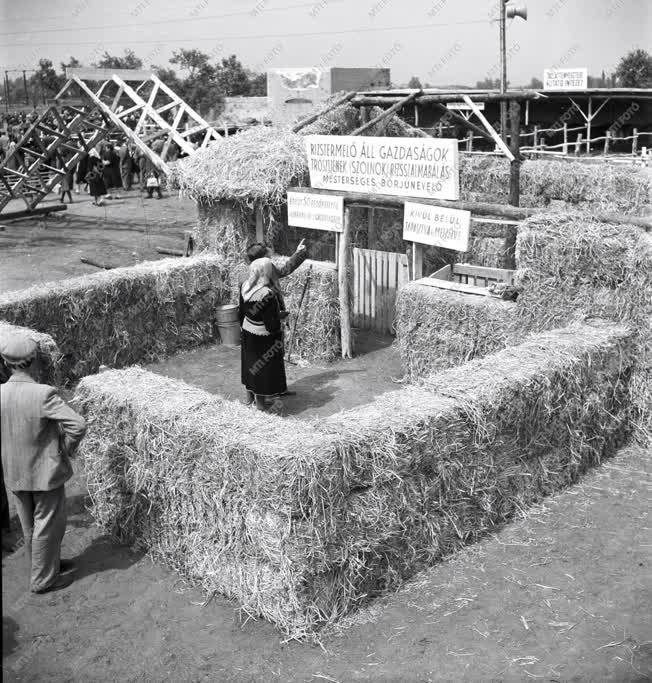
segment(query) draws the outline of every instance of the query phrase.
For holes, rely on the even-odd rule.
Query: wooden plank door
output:
[[[395,316],[396,297],[398,290],[409,278],[407,255],[376,250],[353,248],[353,326],[362,329],[370,329],[386,334],[394,334],[393,324]]]

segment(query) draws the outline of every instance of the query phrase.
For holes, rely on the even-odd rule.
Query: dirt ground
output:
[[[356,357],[327,365],[313,365],[302,362],[298,364],[286,363],[287,387],[297,395],[285,397],[274,405],[274,412],[282,416],[292,415],[300,418],[323,417],[367,403],[379,394],[400,388],[397,382],[404,374],[397,348],[392,345],[393,337],[379,335],[375,333],[359,331],[355,336]],[[245,396],[240,379],[240,349],[219,345],[200,348],[179,354],[160,362],[146,366],[149,371],[176,378],[231,400],[239,400]]]
[[[166,258],[156,251],[156,247],[181,249],[183,245],[183,231],[194,227],[196,220],[196,209],[193,201],[181,199],[175,194],[166,194],[162,200],[148,199],[137,190],[122,194],[120,199],[108,200],[103,207],[93,206],[90,196],[73,194],[73,201],[64,212],[50,214],[46,217],[16,221],[5,221],[0,213],[0,292],[22,289],[35,284],[98,272],[98,268],[80,262],[82,256],[117,266],[131,265],[140,261]],[[17,211],[25,208],[24,202],[12,201],[5,211]],[[59,203],[53,199],[38,206]]]
[[[393,595],[369,602],[336,629],[321,635],[321,645],[285,641],[274,625],[241,616],[236,603],[218,595],[210,599],[170,570],[153,564],[148,557],[112,543],[93,523],[88,511],[83,469],[79,466],[68,488],[70,515],[63,556],[76,559],[76,581],[65,590],[41,596],[29,593],[22,551],[3,555],[3,672],[6,681],[411,681],[541,680],[546,681],[652,681],[652,536],[650,523],[652,463],[649,452],[629,447],[586,476],[580,484],[523,513],[520,519],[418,576]],[[155,246],[180,247],[183,230],[193,226],[195,211],[191,203],[174,198],[144,201],[135,193],[100,210],[83,197],[64,217],[10,224],[0,235],[0,289],[7,290],[95,271],[78,260],[81,254],[122,264],[158,257]],[[299,395],[288,400],[288,414],[323,415],[361,403],[394,386],[398,359],[382,338],[369,337],[365,354],[335,368],[288,367],[289,382]],[[150,366],[155,370],[234,397],[240,389],[237,376],[237,350],[210,347]],[[310,399],[303,392],[314,387]]]

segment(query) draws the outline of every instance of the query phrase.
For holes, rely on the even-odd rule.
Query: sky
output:
[[[0,70],[34,68],[40,58],[49,58],[58,66],[73,56],[88,66],[104,53],[119,54],[131,47],[146,65],[171,66],[168,61],[175,49],[196,48],[208,53],[213,61],[234,53],[246,67],[259,71],[280,67],[390,67],[393,84],[405,84],[413,74],[433,85],[462,84],[474,86],[477,80],[499,77],[499,26],[495,20],[497,0],[0,0]],[[623,55],[637,46],[652,52],[652,0],[515,0],[507,6],[527,6],[528,21],[516,18],[507,21],[508,80],[515,85],[528,85],[532,77],[542,78],[544,68],[587,68],[592,75],[613,71]]]

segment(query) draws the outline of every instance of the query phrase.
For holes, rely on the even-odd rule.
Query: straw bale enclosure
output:
[[[179,382],[134,367],[86,377],[77,385],[76,402],[91,424],[82,448],[95,519],[119,540],[134,543],[211,591],[216,590],[238,599],[246,612],[270,618],[291,637],[305,637],[359,605],[363,599],[393,588],[417,570],[460,548],[543,496],[571,483],[587,468],[609,455],[626,439],[631,428],[628,386],[633,361],[631,335],[621,326],[594,323],[540,334],[520,345],[428,378],[423,385],[386,393],[369,405],[312,424],[256,412]],[[247,437],[252,431],[262,436],[256,442]]]

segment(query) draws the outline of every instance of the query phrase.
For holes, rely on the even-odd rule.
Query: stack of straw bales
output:
[[[630,432],[627,383],[632,363],[629,332],[615,325],[597,324],[544,333],[521,345],[429,378],[423,386],[387,393],[365,406],[310,424],[263,414],[136,368],[85,377],[78,386],[77,399],[91,426],[82,447],[95,517],[120,540],[137,544],[211,591],[216,590],[239,599],[245,611],[271,619],[292,637],[304,637],[323,624],[334,621],[371,596],[393,588],[417,570],[461,547],[541,497],[573,482],[584,469],[612,453]]]
[[[580,162],[566,162],[550,160],[529,160],[521,164],[521,205],[534,207],[547,206],[553,200],[566,202],[577,207],[597,211],[643,214],[652,201],[652,182],[649,175],[642,169],[627,166],[591,165]],[[460,174],[461,195],[463,199],[504,203],[508,202],[510,165],[507,159],[500,157],[484,157],[461,155]]]
[[[633,331],[637,358],[632,385],[632,400],[638,412],[639,436],[648,442],[652,437],[652,235],[636,227],[595,222],[591,217],[579,215],[533,217],[526,222],[518,234],[516,283],[522,291],[516,304],[521,328],[534,331],[548,329],[593,316],[598,316],[627,324]]]
[[[230,294],[229,273],[221,259],[212,255],[183,259],[168,259],[37,286],[0,296],[0,319],[49,334],[56,342],[62,354],[60,369],[67,382],[71,382],[98,369],[101,363],[116,368],[138,362],[152,362],[184,348],[190,348],[215,339],[214,323],[216,306],[227,301]]]
[[[397,297],[395,326],[397,333],[396,341],[407,378],[412,381],[449,366],[460,364],[503,348],[514,341],[517,330],[516,303],[491,297],[469,294],[417,284],[409,283],[400,289]]]
[[[34,330],[10,324],[0,320],[0,338],[18,332],[28,335],[38,343],[37,360],[41,383],[57,386],[62,385],[63,378],[61,367],[62,356],[56,344],[50,335],[38,332]],[[12,374],[0,356],[0,383],[6,382]]]

